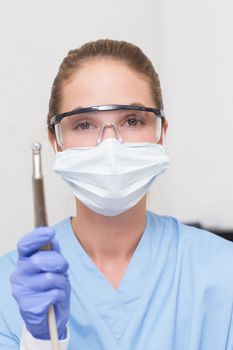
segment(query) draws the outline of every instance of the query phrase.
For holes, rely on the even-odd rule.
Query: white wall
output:
[[[1,126],[0,141],[1,172],[0,191],[0,225],[1,229],[0,246],[0,255],[14,248],[18,239],[33,227],[33,212],[31,178],[31,143],[38,139],[43,145],[43,164],[49,220],[51,224],[74,212],[73,199],[65,185],[52,171],[54,155],[47,141],[46,128],[46,116],[51,85],[61,61],[69,49],[77,47],[87,41],[102,38],[108,38],[128,40],[140,46],[153,61],[161,79],[166,112],[169,123],[169,130],[167,136],[167,148],[171,161],[170,169],[158,180],[157,185],[150,197],[150,208],[160,213],[175,216],[184,221],[200,221],[207,225],[228,228],[233,227],[233,129],[232,106],[232,83],[233,79],[231,34],[233,27],[231,19],[231,3],[196,0],[192,1],[182,0],[171,1],[167,0],[89,1],[58,1],[2,0],[0,4],[0,40],[1,44],[0,67]]]

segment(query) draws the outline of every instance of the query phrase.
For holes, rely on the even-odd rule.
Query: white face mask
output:
[[[132,207],[147,193],[149,188],[157,176],[168,168],[169,159],[166,155],[163,146],[159,144],[149,143],[133,143],[123,144],[115,139],[108,138],[95,147],[70,148],[61,152],[57,152],[56,159],[53,170],[63,178],[67,183],[76,197],[89,208],[97,213],[107,216],[114,216],[120,214]]]

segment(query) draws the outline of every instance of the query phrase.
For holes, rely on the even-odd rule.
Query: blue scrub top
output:
[[[69,274],[72,287],[70,316],[68,325],[70,332],[69,350],[233,350],[233,321],[232,317],[233,293],[233,244],[209,232],[184,225],[172,217],[163,216],[147,211],[147,224],[144,232],[132,257],[118,289],[115,290],[87,254],[78,241],[72,229],[70,217],[54,226],[56,230],[56,237],[60,244],[61,250],[70,265]],[[11,293],[9,278],[15,267],[17,259],[17,251],[11,251],[0,259],[1,286],[0,291],[0,349],[19,349],[19,344],[23,322],[19,314],[18,306]]]

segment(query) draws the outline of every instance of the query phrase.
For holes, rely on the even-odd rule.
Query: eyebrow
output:
[[[147,107],[145,105],[139,102],[134,102],[128,105],[136,106],[138,106]]]

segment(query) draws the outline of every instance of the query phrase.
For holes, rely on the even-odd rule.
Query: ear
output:
[[[56,138],[54,133],[49,130],[48,131],[48,137],[49,141],[51,144],[53,148],[55,153],[59,152],[57,151],[62,151],[61,147],[57,144]]]
[[[167,131],[168,126],[168,122],[166,118],[165,121],[164,121],[162,130],[161,137],[158,143],[159,144],[164,145],[165,143],[165,138]]]

